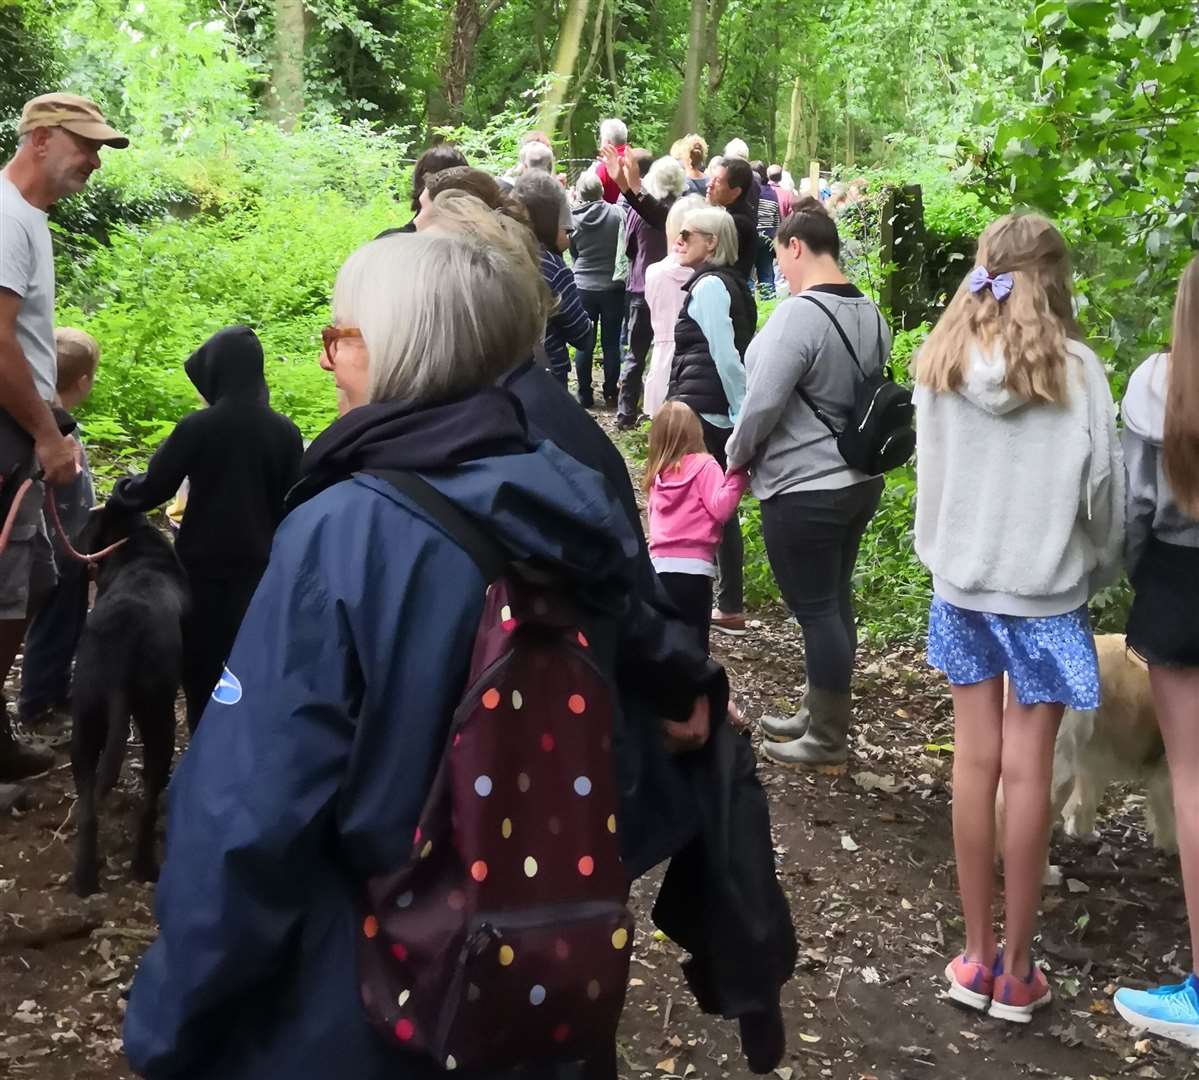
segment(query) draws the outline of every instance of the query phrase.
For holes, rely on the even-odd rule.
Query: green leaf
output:
[[[1103,0],[1068,0],[1068,12],[1071,21],[1080,26],[1091,29],[1104,25],[1112,7]]]

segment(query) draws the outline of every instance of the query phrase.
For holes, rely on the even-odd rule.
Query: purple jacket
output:
[[[626,249],[630,265],[626,288],[630,292],[643,294],[645,289],[645,272],[647,267],[664,259],[667,252],[667,242],[664,228],[654,227],[630,205],[626,220]]]

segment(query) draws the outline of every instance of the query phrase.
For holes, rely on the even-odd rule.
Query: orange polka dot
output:
[[[591,856],[583,856],[578,861],[578,869],[580,874],[585,877],[590,877],[594,872],[595,867],[594,860]]]
[[[363,925],[363,932],[366,938],[373,939],[379,934],[379,924],[377,919],[374,915],[370,915],[365,918]]]
[[[555,954],[558,959],[564,961],[569,959],[571,951],[568,943],[563,939],[559,938],[555,944]]]
[[[583,696],[579,694],[572,694],[568,700],[568,707],[571,712],[576,715],[580,715],[584,713],[586,709],[586,702]]]
[[[471,867],[471,875],[474,880],[481,883],[486,879],[488,872],[488,868],[486,862],[479,860],[473,863]]]
[[[492,710],[497,708],[501,699],[501,695],[497,689],[491,688],[484,692],[481,700],[485,709]]]
[[[415,1027],[411,1020],[404,1018],[398,1021],[395,1026],[395,1035],[398,1040],[405,1043],[411,1041],[415,1033]]]
[[[396,942],[391,947],[391,951],[396,960],[403,962],[407,960],[408,956],[408,951],[406,945]]]
[[[555,745],[555,741],[552,734],[547,732],[542,735],[541,740],[541,748],[546,752],[553,752]]]
[[[565,1024],[560,1024],[553,1031],[553,1038],[555,1042],[562,1043],[568,1039],[570,1034],[569,1026]]]
[[[581,647],[588,648],[589,644],[588,640],[582,631],[577,632],[577,640]]]

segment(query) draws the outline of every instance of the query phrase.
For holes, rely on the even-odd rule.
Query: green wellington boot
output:
[[[798,711],[790,717],[777,717],[765,715],[760,718],[759,724],[766,738],[777,742],[793,740],[801,738],[806,734],[810,721],[810,713],[808,701],[811,690],[809,684],[805,688]]]
[[[852,718],[851,694],[812,689],[806,698],[811,720],[803,737],[784,742],[764,743],[762,749],[767,758],[777,763],[842,774],[846,770],[848,758],[848,733]]]

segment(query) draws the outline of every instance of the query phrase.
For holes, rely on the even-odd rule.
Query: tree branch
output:
[[[480,28],[484,28],[500,8],[503,7],[507,0],[489,0],[483,9],[480,18]]]

